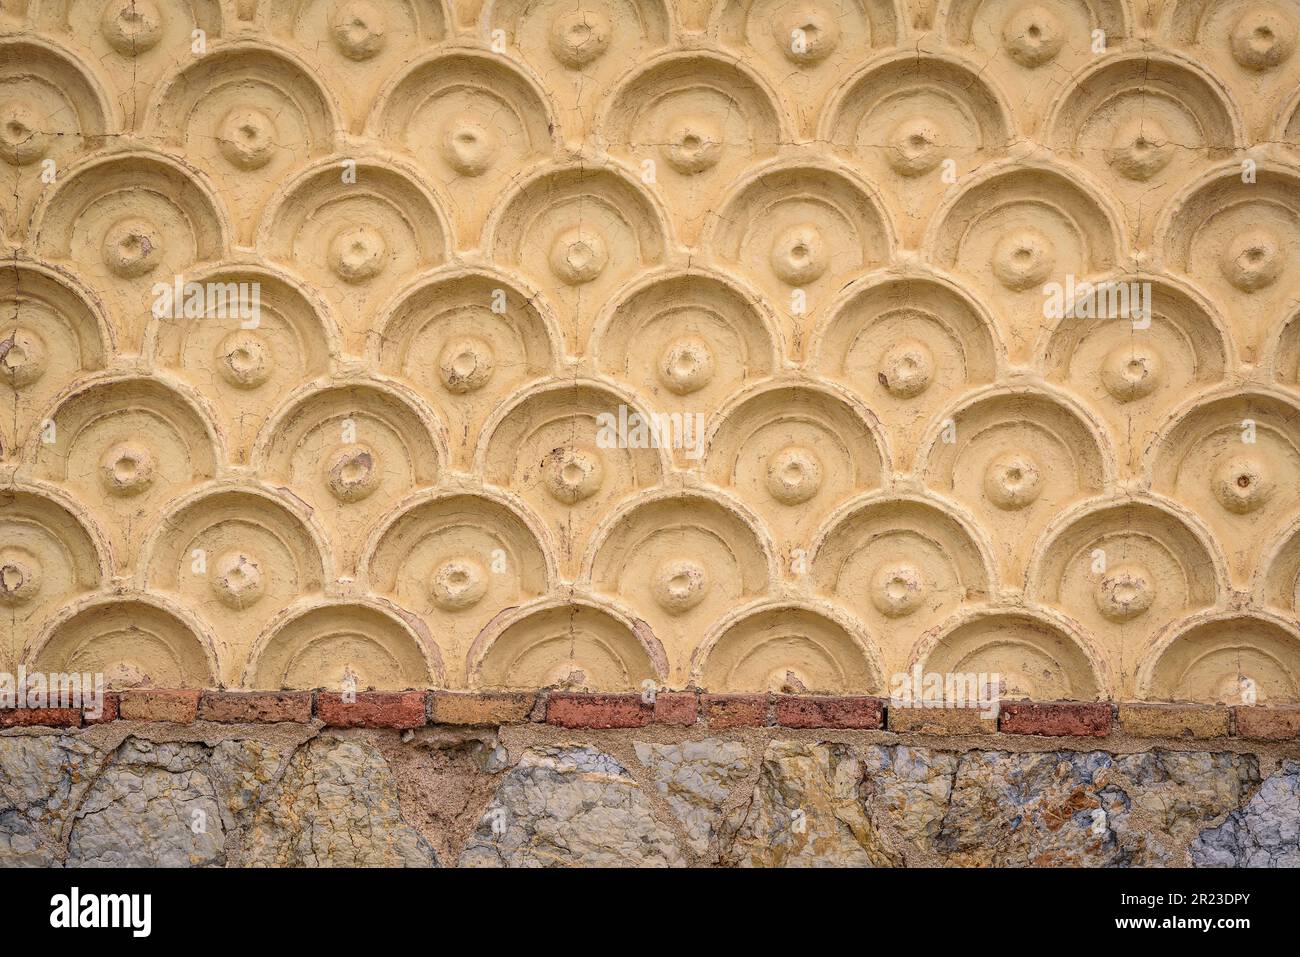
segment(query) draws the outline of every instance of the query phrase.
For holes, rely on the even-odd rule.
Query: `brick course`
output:
[[[528,722],[538,696],[532,692],[510,693],[475,693],[436,691],[431,694],[430,713],[431,723],[438,724],[473,725],[495,725]]]
[[[775,718],[778,725],[790,728],[816,728],[881,729],[885,721],[885,703],[883,699],[863,696],[781,696],[775,698]]]
[[[310,722],[312,714],[312,692],[205,692],[199,700],[198,715],[200,720],[231,723]]]
[[[1300,708],[1275,708],[1260,706],[1238,706],[1233,709],[1235,732],[1238,737],[1260,740],[1286,740],[1300,737]]]
[[[122,691],[119,706],[120,717],[126,720],[161,721],[180,723],[191,723],[197,719],[198,705],[202,692],[198,690],[142,690]]]
[[[767,725],[770,700],[767,695],[721,695],[703,694],[700,699],[701,711],[710,728],[719,730],[736,727],[759,727]]]
[[[1194,706],[1133,703],[1124,703],[1119,706],[1119,724],[1122,731],[1127,734],[1144,737],[1162,737],[1199,739],[1225,737],[1229,734],[1230,713],[1227,707]]]
[[[392,692],[356,692],[354,701],[345,701],[344,693],[319,691],[316,700],[316,714],[326,725],[335,727],[388,728],[404,729],[422,727],[427,721],[427,693],[422,691]]]
[[[999,728],[1003,733],[1055,736],[1084,736],[1101,737],[1110,734],[1112,723],[1112,708],[1108,702],[1002,702],[999,713]]]
[[[601,729],[642,727],[649,723],[654,707],[645,703],[638,694],[598,694],[554,693],[548,699],[546,713],[546,723],[567,728]]]
[[[1225,706],[1147,702],[1002,702],[996,722],[974,709],[936,709],[891,707],[886,699],[870,696],[715,694],[693,691],[660,691],[651,704],[635,693],[405,691],[401,692],[358,692],[350,704],[339,691],[262,692],[179,689],[137,689],[105,693],[102,716],[91,719],[83,709],[0,709],[0,729],[30,726],[80,727],[120,720],[185,723],[201,720],[227,723],[310,722],[313,716],[329,727],[413,729],[427,724],[500,726],[540,721],[559,727],[578,729],[640,728],[651,725],[719,731],[734,728],[882,730],[900,734],[963,735],[1002,734],[1097,737],[1120,734],[1131,737],[1200,740],[1228,737],[1270,741],[1300,739],[1300,706]]]

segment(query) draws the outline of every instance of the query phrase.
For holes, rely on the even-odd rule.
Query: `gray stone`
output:
[[[480,867],[621,866],[682,866],[686,861],[673,833],[654,819],[651,804],[631,774],[611,756],[589,747],[531,749],[507,772],[459,861],[461,866]]]
[[[950,802],[959,758],[955,753],[900,746],[869,746],[862,749],[868,814],[879,830],[891,830],[897,837],[899,850],[905,855],[914,851],[932,849]]]
[[[67,862],[69,866],[102,867],[159,866],[165,867],[218,866],[225,864],[225,833],[216,788],[206,768],[210,751],[203,746],[185,743],[157,744],[129,737],[120,747],[111,764],[100,773],[75,816],[70,833]]]
[[[64,829],[105,755],[72,736],[36,736],[15,735],[0,737],[0,867],[29,866],[50,866],[61,853],[61,840]]]
[[[1178,752],[1160,750],[1114,757],[1115,769],[1124,778],[1114,784],[1127,796],[1111,814],[1109,822],[1126,860],[1138,866],[1186,866],[1186,846],[1207,824],[1240,807],[1259,780],[1258,765],[1254,756],[1219,752]]]
[[[1185,846],[1203,826],[1239,807],[1258,775],[1253,757],[1224,753],[1159,751],[1117,756],[1104,752],[1011,753],[998,751],[953,752],[903,746],[868,746],[861,749],[860,761],[846,745],[773,742],[765,755],[759,782],[748,805],[728,821],[725,861],[743,865],[861,865],[937,864],[955,866],[1147,866],[1185,863]],[[803,834],[792,825],[801,811]]]
[[[723,828],[723,863],[740,866],[779,867],[894,866],[902,864],[902,854],[888,847],[865,812],[862,763],[849,745],[775,740],[765,751],[757,784],[749,803],[729,814]]]
[[[743,743],[718,737],[677,743],[634,743],[661,806],[614,757],[588,746],[534,747],[498,779],[496,794],[459,859],[464,866],[678,866],[701,860],[741,866],[934,865],[967,866],[1300,866],[1300,762],[1289,761],[1261,785],[1256,757],[1222,752],[1155,750],[1136,753],[967,751],[790,740],[771,742],[757,763]],[[403,818],[394,771],[371,738],[328,733],[290,751],[254,740],[160,743],[129,737],[113,752],[100,751],[73,734],[0,735],[0,866],[223,866],[437,865],[431,845]],[[426,827],[456,828],[457,815],[423,818]]]
[[[1300,762],[1289,760],[1283,763],[1281,769],[1266,779],[1244,808],[1231,814],[1223,824],[1203,831],[1191,844],[1190,853],[1193,865],[1204,867],[1300,867]]]
[[[686,832],[689,846],[697,855],[705,855],[717,833],[722,817],[722,809],[735,787],[749,775],[753,766],[746,748],[738,742],[706,739],[672,744],[635,742],[634,746],[639,761],[651,771],[657,791],[667,800]]]
[[[967,752],[960,757],[950,805],[933,846],[945,863],[968,866],[1145,866],[1181,862],[1182,849],[1198,824],[1203,825],[1239,806],[1255,774],[1253,757],[1199,752],[1159,752],[1117,757],[1105,752],[1062,752],[1039,753]]]
[[[274,780],[285,756],[282,752],[252,740],[231,740],[218,743],[212,750],[209,771],[222,797],[223,808],[232,827],[241,827],[250,821],[250,813],[255,805],[266,798],[266,789]]]
[[[244,837],[245,865],[286,867],[387,866],[438,867],[438,860],[430,844],[402,819],[395,779],[386,759],[372,746],[357,741],[325,737],[313,740],[296,750],[279,782],[254,808]]]

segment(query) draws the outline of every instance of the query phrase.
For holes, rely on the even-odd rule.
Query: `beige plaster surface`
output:
[[[1300,173],[1300,3],[1289,0],[717,0],[465,0],[2,0],[0,15],[0,670],[104,671],[111,687],[572,687],[888,693],[893,675],[910,670],[998,674],[1004,696],[1279,702],[1300,699]],[[1151,307],[1147,316],[1053,316],[1045,286],[1117,282]],[[219,313],[216,297],[256,289],[256,318]],[[159,286],[200,289],[194,309],[158,309]],[[680,447],[651,443],[636,418],[654,415]],[[631,423],[609,448],[608,421]]]

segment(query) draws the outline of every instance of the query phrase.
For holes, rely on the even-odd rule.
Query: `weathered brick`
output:
[[[217,722],[234,723],[310,722],[312,711],[311,692],[205,692],[200,699],[198,714],[199,719]]]
[[[0,711],[0,728],[40,726],[59,727],[80,727],[82,719],[81,710],[73,708],[7,708]]]
[[[1145,737],[1191,738],[1196,739],[1223,737],[1229,734],[1229,710],[1225,707],[1148,703],[1124,703],[1119,705],[1119,721],[1121,730],[1126,734]]]
[[[1003,733],[1054,736],[1085,736],[1100,737],[1110,734],[1112,719],[1111,705],[1107,702],[1005,702],[1000,703],[999,728]]]
[[[534,692],[506,693],[471,693],[435,691],[431,699],[431,722],[437,724],[470,725],[498,725],[528,722],[537,697]]]
[[[652,721],[657,724],[686,727],[694,725],[698,717],[698,695],[694,692],[659,692],[655,698]]]
[[[548,698],[546,717],[547,723],[568,728],[602,729],[643,727],[648,723],[653,713],[653,708],[642,701],[639,694],[601,694],[555,693]]]
[[[986,717],[983,708],[926,708],[889,706],[887,716],[888,729],[893,732],[939,735],[963,735],[996,733],[998,729],[997,717]]]
[[[751,694],[725,695],[704,694],[700,700],[704,716],[712,729],[723,729],[735,727],[756,727],[765,726],[768,722],[769,699],[767,695]]]
[[[115,692],[105,692],[103,698],[103,704],[99,717],[91,717],[83,707],[82,718],[83,724],[88,725],[100,724],[114,721],[119,718],[120,704],[120,694]]]
[[[198,690],[141,690],[122,691],[119,708],[121,717],[126,720],[155,721],[190,723],[196,720],[199,700],[202,692]]]
[[[1260,740],[1288,740],[1300,737],[1300,708],[1278,708],[1262,706],[1238,706],[1233,708],[1234,716],[1235,734],[1239,737]]]
[[[780,695],[775,698],[775,715],[777,724],[788,728],[832,728],[879,729],[884,725],[885,711],[883,699],[864,696],[794,696]]]
[[[392,728],[403,729],[421,727],[426,723],[427,693],[422,691],[388,692],[356,692],[354,701],[346,702],[344,693],[319,691],[316,700],[316,715],[327,725],[334,727]]]

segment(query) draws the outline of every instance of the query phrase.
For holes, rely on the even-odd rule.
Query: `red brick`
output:
[[[199,700],[202,692],[198,690],[141,690],[122,691],[119,709],[121,718],[126,720],[161,721],[180,723],[190,723],[196,720]]]
[[[831,728],[880,729],[884,722],[884,700],[879,698],[860,696],[792,696],[782,695],[776,697],[775,712],[777,725],[792,728]]]
[[[698,695],[694,692],[658,692],[655,698],[652,720],[657,724],[688,727],[696,723],[698,716]]]
[[[356,692],[354,702],[344,701],[344,693],[319,691],[316,700],[316,715],[327,725],[335,727],[393,728],[402,729],[421,727],[426,723],[427,692],[421,691],[391,692]]]
[[[0,710],[0,728],[40,726],[59,727],[80,727],[82,717],[80,709],[70,708],[17,708]]]
[[[1261,706],[1238,706],[1233,708],[1235,736],[1260,740],[1288,740],[1300,737],[1300,708],[1276,708]]]
[[[117,720],[119,716],[120,695],[115,692],[104,692],[103,705],[99,717],[90,717],[83,707],[83,724],[90,725],[105,723]]]
[[[1084,736],[1101,737],[1110,734],[1112,720],[1112,706],[1107,702],[1004,702],[1000,704],[999,728],[1003,733],[1054,736]]]
[[[265,723],[284,722],[307,723],[311,720],[312,709],[311,692],[204,692],[199,703],[198,716],[200,720],[230,723]]]
[[[436,691],[431,695],[431,722],[435,724],[474,725],[498,725],[528,722],[537,697],[534,692],[508,693],[471,693]]]
[[[704,715],[711,729],[723,729],[735,727],[759,727],[767,725],[769,701],[768,695],[751,694],[745,695],[718,695],[706,694],[701,696],[701,703]]]
[[[648,723],[654,709],[643,702],[639,694],[595,694],[555,693],[550,696],[547,703],[546,723],[568,728],[606,729],[643,727]]]

